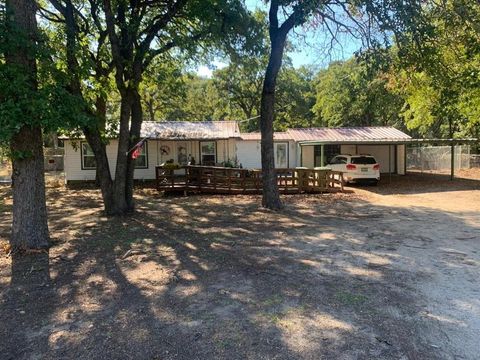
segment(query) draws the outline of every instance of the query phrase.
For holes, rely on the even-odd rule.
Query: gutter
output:
[[[389,139],[369,140],[365,140],[331,141],[319,141],[315,140],[297,141],[300,146],[317,145],[331,145],[335,144],[342,145],[352,145],[356,144],[375,145],[381,145],[404,144],[429,144],[434,143],[447,144],[476,143],[480,142],[480,139],[474,138],[461,138],[459,139]]]

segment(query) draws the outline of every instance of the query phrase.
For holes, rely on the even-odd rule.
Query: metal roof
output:
[[[313,142],[324,143],[358,143],[363,142],[378,143],[380,142],[385,143],[402,142],[409,141],[411,137],[399,130],[393,127],[344,127],[340,128],[305,128],[289,129],[284,132],[274,132],[274,140],[291,140],[303,143]],[[262,135],[258,132],[252,133],[241,133],[241,140],[260,140]]]
[[[240,137],[240,133],[237,122],[233,121],[207,121],[199,122],[177,121],[154,122],[150,121],[145,121],[142,123],[141,136],[153,139],[175,140],[182,139],[221,139],[236,138]]]
[[[317,142],[334,143],[357,142],[397,142],[408,141],[412,137],[393,127],[386,127],[371,127],[317,128],[293,129],[286,130],[291,139],[297,142]]]
[[[257,141],[261,140],[261,133],[259,132],[254,132],[250,133],[242,133],[241,135],[241,139],[244,140],[257,140]],[[292,137],[286,132],[274,132],[274,140],[292,140]]]

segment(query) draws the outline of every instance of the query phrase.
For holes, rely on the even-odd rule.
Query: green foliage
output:
[[[232,64],[224,68],[214,71],[212,78],[205,78],[192,74],[181,74],[179,67],[165,78],[153,78],[149,80],[150,87],[143,87],[141,91],[147,117],[162,120],[206,121],[217,120],[243,120],[253,118],[249,121],[240,123],[244,131],[258,131],[258,120],[253,117],[259,115],[260,98],[263,81],[263,66],[258,59],[247,58],[240,63]],[[288,65],[281,73],[279,77],[278,104],[277,119],[274,128],[281,130],[287,127],[304,127],[313,125],[314,117],[311,109],[315,101],[313,78],[313,71],[306,68],[296,69]],[[158,73],[167,74],[169,72],[160,69]],[[150,71],[156,73],[155,66]]]
[[[396,57],[396,66],[392,68],[392,78],[395,78],[393,89],[404,98],[405,104],[403,114],[406,125],[422,134],[438,137],[455,136],[477,136],[479,122],[480,54],[480,6],[478,2],[462,0],[449,0],[423,8],[422,19],[428,26],[428,31],[417,30],[406,33],[399,39]]]
[[[39,31],[37,35],[38,41],[34,44],[28,36],[17,29],[7,22],[6,14],[2,13],[0,19],[0,142],[6,143],[24,126],[40,126],[47,131],[55,131],[60,127],[71,127],[90,121],[81,110],[84,105],[80,99],[70,95],[66,88],[67,75],[54,65],[51,58],[55,58],[56,51],[51,47],[44,33]],[[7,63],[6,57],[20,47],[24,47],[29,49],[31,59],[36,59],[37,71],[37,76],[33,79],[25,73],[22,64],[11,61]]]
[[[240,168],[240,164],[238,163],[238,159],[236,158],[234,159],[228,159],[225,161],[221,163],[222,168],[223,167],[232,168]]]
[[[341,61],[333,63],[325,70],[321,70],[317,78],[317,100],[313,109],[317,118],[317,122],[325,126],[339,127],[344,126],[360,126],[393,125],[399,126],[399,114],[402,104],[402,100],[387,89],[388,79],[383,72],[369,70],[365,64],[354,59],[343,62]]]
[[[304,127],[311,127],[317,125],[314,114],[312,110],[316,100],[315,92],[314,73],[312,69],[304,66],[297,69],[291,66],[284,66],[281,70],[277,81],[276,102],[276,119],[274,123],[274,129],[280,131],[287,128]]]
[[[237,59],[224,68],[218,70],[213,73],[213,83],[216,89],[228,103],[233,110],[240,118],[247,119],[258,116],[260,108],[260,97],[263,80],[263,75],[266,64],[265,57],[260,56],[256,57],[246,57],[241,59]],[[251,121],[248,125],[255,126],[255,122]]]
[[[182,114],[175,113],[178,108],[178,104],[183,102],[187,94],[187,80],[182,71],[182,63],[173,59],[169,61],[163,61],[163,59],[156,59],[150,66],[145,73],[143,77],[143,81],[140,86],[140,93],[146,117],[149,121],[162,120],[168,120],[176,118]]]
[[[480,3],[466,0],[450,0],[419,7],[414,1],[348,1],[350,14],[359,21],[363,19],[362,7],[374,17],[377,30],[391,30],[386,39],[387,44],[394,42],[394,47],[384,47],[380,38],[372,39],[377,51],[363,51],[354,59],[336,62],[317,73],[306,67],[295,69],[286,58],[277,79],[275,131],[290,127],[391,125],[406,129],[418,136],[445,137],[453,133],[459,136],[478,136],[480,124]],[[177,50],[160,52],[151,58],[147,54],[140,89],[145,118],[152,120],[187,120],[194,121],[253,118],[259,115],[261,93],[269,49],[267,15],[259,11],[250,14],[238,0],[198,0],[189,2],[177,18],[158,33],[149,50],[153,53],[172,42]],[[39,42],[27,45],[38,62],[37,88],[32,87],[30,79],[17,67],[5,64],[5,54],[28,41],[28,37],[7,26],[4,8],[0,5],[0,140],[4,144],[24,125],[41,125],[46,131],[71,130],[96,121],[89,115],[99,97],[107,99],[109,124],[102,133],[106,136],[118,126],[120,95],[115,86],[114,74],[106,71],[112,62],[109,40],[95,22],[90,4],[102,5],[100,1],[94,0],[87,6],[74,0],[82,19],[75,50],[79,65],[77,74],[67,72],[65,24],[44,20],[40,22]],[[329,8],[323,5],[336,2],[302,1],[282,1],[278,4],[289,14],[296,13],[295,24],[301,24],[308,20],[315,29],[322,28],[321,14],[331,14]],[[212,78],[202,78],[187,72],[192,62],[207,61],[215,56],[229,64],[213,72]],[[128,23],[140,33],[161,13],[161,6],[146,13],[140,24]],[[73,76],[80,78],[83,99],[73,96],[68,90]],[[241,124],[245,131],[258,131],[258,118]],[[100,5],[97,20],[103,28],[105,19]],[[115,10],[123,2],[112,2]],[[42,7],[47,7],[48,1],[39,1]],[[337,23],[337,30],[346,28]],[[104,44],[96,49],[101,38]]]

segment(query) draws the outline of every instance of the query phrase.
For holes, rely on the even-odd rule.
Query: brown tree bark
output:
[[[138,88],[133,90],[132,91],[132,107],[131,116],[130,139],[130,143],[129,147],[130,149],[136,144],[140,141],[140,137],[141,127],[143,120],[143,115],[141,99]],[[133,189],[134,185],[134,179],[135,163],[130,154],[127,158],[126,191],[125,195],[128,209],[128,211],[134,211]]]
[[[96,177],[101,190],[104,203],[105,214],[110,215],[114,213],[113,188],[113,182],[111,176],[108,158],[106,151],[106,146],[102,139],[100,131],[96,127],[88,128],[89,127],[83,129],[86,139],[95,155],[96,163]]]
[[[269,28],[271,47],[268,65],[266,71],[262,90],[260,116],[261,150],[263,192],[262,205],[268,209],[277,210],[281,209],[283,205],[280,199],[275,168],[274,157],[273,126],[275,115],[274,104],[275,106],[275,94],[277,77],[282,64],[282,60],[286,41],[287,34],[290,28],[278,27],[277,10],[278,12],[278,2],[272,0],[269,16],[270,23]]]
[[[121,100],[120,120],[119,131],[117,155],[117,159],[115,171],[115,179],[113,185],[113,202],[114,206],[111,215],[119,215],[127,213],[129,210],[126,197],[127,185],[127,179],[128,159],[129,157],[127,153],[129,150],[130,143],[129,134],[129,122],[131,114],[132,102],[131,97],[124,95]]]
[[[95,113],[98,120],[98,123],[97,128],[104,132],[106,125],[107,103],[104,97],[100,95],[99,94],[96,98],[95,105]],[[101,188],[101,182],[98,165],[96,169],[96,173],[95,182],[96,186]],[[87,137],[85,134],[88,143],[89,142],[90,142]],[[92,145],[90,144],[91,148],[93,149]],[[103,193],[102,191],[102,195],[103,197]]]
[[[106,149],[102,134],[105,129],[106,123],[106,102],[104,98],[100,96],[96,99],[96,107],[95,111],[89,108],[85,108],[87,115],[92,117],[96,117],[97,121],[90,126],[86,126],[82,129],[86,139],[91,147],[96,159],[96,182],[100,187],[104,204],[104,210],[107,215],[115,215],[124,214],[127,208],[125,204],[124,196],[114,196],[122,190],[117,190],[122,187],[122,177],[120,177],[120,185],[117,186],[111,175]],[[77,40],[79,29],[75,16],[75,9],[72,1],[65,1],[64,6],[61,2],[51,2],[59,12],[64,16],[65,20],[67,40],[66,52],[67,58],[67,65],[71,75],[69,86],[69,91],[80,99],[84,99],[79,75],[79,65],[76,52]],[[101,59],[97,58],[96,71],[96,76],[100,79],[107,77],[110,71],[102,66]],[[129,109],[122,105],[122,114],[128,113],[129,117]]]
[[[42,131],[40,125],[23,125],[11,140],[10,147],[12,154],[12,162],[13,172],[12,176],[13,194],[13,217],[11,243],[13,250],[39,249],[48,247],[49,239],[45,193],[44,166]],[[6,63],[16,67],[21,72],[28,77],[28,84],[34,92],[37,88],[37,72],[35,56],[32,52],[31,44],[35,42],[37,29],[35,14],[36,10],[35,2],[28,0],[6,0],[6,7],[12,27],[27,37],[19,41],[15,49],[6,54]]]

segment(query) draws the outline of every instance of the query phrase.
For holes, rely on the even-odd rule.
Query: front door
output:
[[[176,163],[180,165],[180,166],[184,166],[188,164],[188,156],[187,143],[185,142],[177,142],[176,145],[176,157],[177,155]]]
[[[275,159],[275,168],[288,168],[288,143],[274,143]]]

